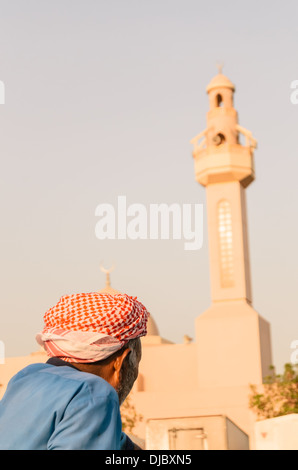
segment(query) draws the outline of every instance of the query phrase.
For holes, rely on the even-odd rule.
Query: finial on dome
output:
[[[217,65],[218,73],[218,74],[222,74],[223,66],[224,68],[224,64],[222,61],[221,63],[217,62],[216,67]]]
[[[110,279],[110,274],[114,269],[115,268],[114,265],[109,269],[104,268],[101,264],[100,267],[100,268],[102,272],[106,274],[106,284],[105,288],[109,288],[111,286]]]

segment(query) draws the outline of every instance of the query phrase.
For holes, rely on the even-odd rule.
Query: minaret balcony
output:
[[[207,116],[208,119],[211,120],[218,117],[218,116],[231,117],[235,118],[236,119],[238,118],[238,114],[236,110],[232,107],[216,107],[208,111]]]
[[[225,144],[217,146],[210,145],[207,147],[196,148],[193,153],[195,169],[196,180],[204,186],[211,184],[224,182],[239,181],[243,187],[247,187],[255,178],[254,163],[253,148],[249,146],[243,146],[239,144],[231,144],[225,143]]]

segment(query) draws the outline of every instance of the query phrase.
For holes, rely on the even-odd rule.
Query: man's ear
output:
[[[125,358],[126,358],[131,351],[131,350],[132,349],[128,348],[124,350],[122,354],[115,359],[113,367],[114,367],[114,371],[119,374]]]

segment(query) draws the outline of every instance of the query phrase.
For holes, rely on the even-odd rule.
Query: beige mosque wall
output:
[[[0,365],[0,400],[5,392],[8,383],[11,378],[18,372],[25,367],[31,364],[35,363],[46,362],[48,357],[44,351],[40,350],[27,356],[13,357],[9,357],[5,359],[5,363]]]
[[[200,337],[196,336],[196,342],[188,344],[162,345],[153,347],[143,346],[143,352],[139,377],[134,387],[131,395],[136,409],[144,418],[137,426],[134,433],[145,440],[146,426],[151,419],[165,419],[171,417],[193,417],[223,415],[228,417],[250,437],[251,446],[254,446],[254,427],[255,417],[249,410],[248,405],[250,389],[246,371],[242,377],[241,372],[245,370],[241,361],[237,362],[236,373],[228,370],[231,363],[228,358],[223,374],[220,369],[222,365],[219,361],[219,356],[213,364],[211,354],[208,359],[208,349],[202,339],[206,332],[202,331]],[[233,356],[234,344],[229,343],[227,336],[227,340],[218,353],[225,360],[230,349]],[[252,329],[254,330],[259,321],[257,313],[248,306],[253,313]],[[221,341],[222,333],[230,325],[219,323],[218,333]],[[259,338],[256,337],[255,350],[259,351]],[[251,364],[255,359],[258,365],[261,358],[257,357],[252,359]],[[202,354],[200,362],[198,352],[201,348]],[[231,321],[232,327],[235,319],[232,315]],[[205,375],[203,383],[198,382]],[[205,338],[210,338],[210,330]],[[257,378],[253,374],[250,378]],[[248,339],[251,334],[248,330]],[[213,324],[207,324],[213,328]],[[254,367],[251,373],[255,373]],[[224,376],[228,371],[228,377]]]
[[[269,367],[272,363],[271,357],[270,343],[268,339],[270,335],[269,323],[259,317],[258,313],[248,304],[242,301],[215,303],[205,312],[196,319],[196,337],[198,368],[198,380],[200,388],[231,386],[241,386],[249,384],[261,384],[262,380],[269,372]]]
[[[169,393],[173,390],[177,390],[183,393],[189,390],[193,390],[198,388],[197,373],[197,366],[196,347],[194,343],[188,344],[168,344],[153,346],[143,346],[142,358],[139,370],[139,375],[135,387],[137,391],[156,392],[164,391]]]
[[[261,316],[258,316],[259,320],[260,342],[260,354],[261,358],[262,376],[264,379],[268,374],[271,375],[270,366],[272,366],[274,361],[273,360],[272,355],[271,332],[271,327],[269,322]]]
[[[150,419],[165,419],[170,417],[174,418],[183,417],[197,417],[221,415],[226,416],[249,436],[251,449],[254,445],[254,430],[255,416],[248,410],[248,400],[249,386],[237,387],[222,387],[206,389],[203,390],[199,389],[191,391],[178,391],[170,384],[169,389],[157,392],[132,392],[133,402],[136,408],[137,412],[143,416],[143,421],[139,422],[134,430],[134,434],[144,439],[146,435],[146,427]],[[180,376],[182,383],[183,378]]]

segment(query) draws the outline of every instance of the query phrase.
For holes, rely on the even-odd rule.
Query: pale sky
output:
[[[148,307],[158,325],[162,336],[176,342],[182,342],[184,333],[194,337],[194,319],[210,306],[206,203],[204,190],[195,180],[190,139],[205,128],[208,105],[206,86],[217,72],[216,62],[224,62],[223,72],[236,85],[235,106],[239,113],[240,124],[252,131],[259,144],[255,156],[256,180],[247,190],[248,219],[253,296],[253,306],[271,325],[274,364],[279,368],[291,358],[291,342],[298,339],[297,290],[297,241],[298,106],[290,102],[291,82],[298,79],[297,54],[298,30],[297,23],[298,5],[295,0],[280,1],[160,0],[0,0],[0,79],[6,86],[6,104],[0,106],[1,203],[1,295],[0,340],[4,341],[7,356],[26,355],[38,348],[34,338],[42,326],[43,313],[65,294],[98,290],[104,287],[105,279],[100,270],[101,261],[106,267],[116,264],[111,279],[114,288],[135,296]],[[126,195],[128,203],[204,204],[204,243],[199,251],[184,251],[184,240],[98,240],[95,235],[95,208],[102,203],[116,204],[118,195]]]

